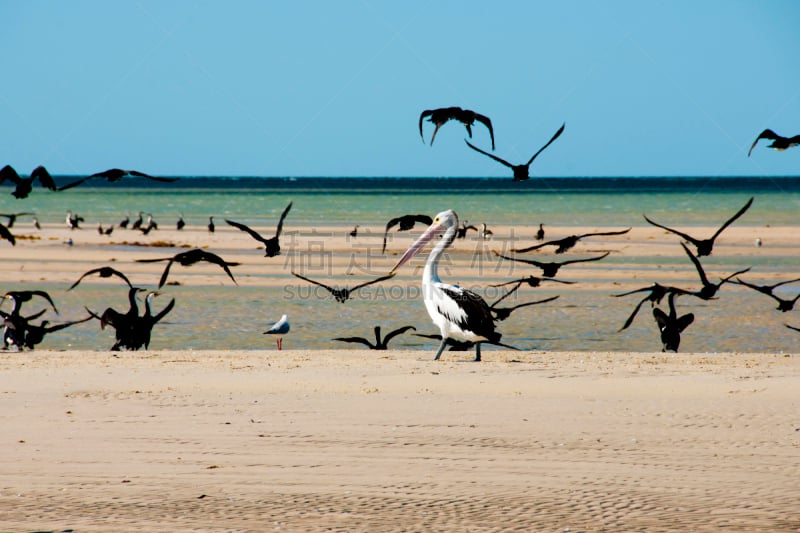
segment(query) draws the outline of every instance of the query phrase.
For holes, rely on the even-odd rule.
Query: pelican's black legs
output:
[[[446,346],[447,342],[447,338],[443,337],[442,341],[436,354],[434,358],[434,360],[439,360],[440,357]]]
[[[480,362],[481,360],[480,345],[482,344],[478,341],[475,345],[475,353],[476,355],[474,361],[476,362]]]

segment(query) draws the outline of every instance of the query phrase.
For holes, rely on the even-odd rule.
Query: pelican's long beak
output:
[[[392,274],[400,267],[407,262],[424,248],[425,245],[436,236],[443,232],[444,229],[440,222],[434,222],[408,249],[399,260],[389,273]]]

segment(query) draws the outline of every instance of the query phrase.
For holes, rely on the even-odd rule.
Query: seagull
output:
[[[421,222],[429,226],[432,222],[431,217],[423,214],[408,214],[391,219],[386,226],[383,242],[382,253],[386,252],[385,251],[388,233],[390,229],[396,225],[400,225],[398,231],[407,231],[412,229],[417,222]]]
[[[657,223],[651,220],[646,216],[643,215],[646,221],[653,225],[675,234],[692,243],[696,248],[698,257],[711,255],[715,240],[721,233],[725,229],[748,210],[754,199],[752,196],[747,203],[734,215],[728,220],[708,239],[697,239],[687,234]]]
[[[566,125],[564,123],[547,143],[535,153],[531,157],[527,163],[516,165],[514,165],[499,157],[485,151],[473,145],[465,139],[466,144],[471,148],[476,151],[491,158],[500,163],[512,169],[513,173],[513,181],[524,181],[530,179],[529,171],[529,167],[537,156],[562,134]]]
[[[778,135],[772,129],[766,129],[759,134],[759,135],[752,144],[748,152],[748,158],[760,139],[766,139],[774,141],[766,147],[781,151],[800,145],[800,134],[789,138]]]
[[[243,224],[227,219],[224,220],[230,225],[248,233],[253,238],[265,244],[265,257],[272,257],[280,255],[280,247],[279,238],[281,234],[285,218],[292,206],[292,202],[290,202],[281,214],[276,230],[275,236],[267,239],[261,236],[258,232]]]
[[[540,262],[540,261],[515,258],[505,256],[495,251],[492,251],[495,255],[504,259],[530,264],[541,268],[543,272],[542,275],[547,278],[551,278],[555,276],[560,268],[561,267],[570,264],[584,262],[597,261],[602,259],[609,255],[611,252],[606,252],[599,256],[583,259],[570,260],[559,262]]]
[[[628,233],[633,228],[628,228],[628,229],[616,231],[602,232],[588,233],[580,235],[573,235],[560,239],[546,242],[522,249],[512,249],[511,252],[523,253],[535,250],[547,246],[555,246],[557,247],[555,251],[556,254],[561,254],[567,251],[576,245],[579,240],[587,237],[598,236],[609,236],[620,235]]]
[[[736,281],[730,282],[748,287],[771,297],[779,303],[777,309],[783,312],[791,311],[800,297],[800,292],[794,299],[783,299],[773,293],[774,289],[780,286],[800,281],[800,278],[784,281],[770,285],[757,285],[749,283],[737,278]]]
[[[272,334],[277,335],[276,340],[278,350],[282,350],[282,336],[290,331],[290,324],[288,319],[288,315],[283,314],[279,321],[273,324],[267,331],[263,332],[263,334]]]
[[[161,288],[166,282],[172,264],[176,262],[183,266],[190,266],[200,261],[205,261],[220,266],[233,281],[238,285],[233,275],[228,267],[233,266],[237,266],[241,263],[233,262],[227,262],[217,255],[197,248],[191,250],[179,253],[171,257],[152,259],[137,259],[136,262],[148,263],[162,261],[168,261],[167,265],[163,273],[159,282],[158,288]]]
[[[659,308],[653,308],[653,314],[660,331],[660,335],[663,347],[662,352],[677,352],[681,340],[680,335],[694,320],[694,314],[690,313],[678,317],[674,303],[675,292],[670,292],[668,297],[669,311],[669,316]]]
[[[180,178],[169,178],[157,177],[141,172],[134,170],[126,170],[117,168],[114,168],[93,174],[71,183],[64,185],[57,190],[61,191],[72,188],[94,178],[103,178],[110,182],[116,182],[121,180],[125,177],[141,177],[160,182],[173,182],[178,180]]]
[[[469,137],[472,138],[472,126],[476,120],[485,125],[488,129],[490,134],[492,145],[494,151],[495,145],[491,120],[486,116],[477,113],[471,110],[466,110],[459,107],[449,107],[423,111],[420,115],[419,120],[419,129],[421,137],[424,143],[423,128],[423,120],[428,116],[428,121],[434,124],[435,128],[431,138],[431,146],[440,127],[450,120],[457,120],[464,124],[467,130]]]
[[[351,294],[360,288],[393,278],[395,274],[393,273],[362,283],[351,288],[334,288],[317,281],[308,278],[294,272],[291,272],[294,276],[325,289],[332,294],[337,302],[344,303],[349,299]]]
[[[374,326],[375,343],[372,342],[362,337],[342,337],[334,338],[333,340],[342,342],[353,343],[360,343],[366,345],[372,350],[387,350],[389,341],[398,335],[410,330],[416,331],[416,328],[412,326],[406,326],[399,328],[387,333],[385,337],[381,339],[381,326]]]
[[[457,214],[452,210],[447,210],[436,215],[431,224],[425,231],[406,251],[392,270],[393,273],[423,249],[426,244],[437,237],[442,236],[429,255],[423,272],[422,283],[422,291],[427,310],[434,324],[439,327],[443,339],[433,360],[438,360],[447,344],[447,339],[452,337],[458,340],[475,342],[475,361],[481,361],[480,346],[482,342],[498,343],[502,335],[496,331],[491,308],[480,296],[459,286],[442,282],[438,275],[438,263],[445,250],[451,246],[455,239],[459,223]]]
[[[97,273],[101,278],[109,278],[113,276],[117,276],[121,279],[131,288],[133,287],[128,278],[121,272],[109,266],[105,266],[89,270],[85,273],[67,289],[68,291],[74,288],[86,277]]]
[[[28,178],[21,178],[14,168],[9,165],[7,165],[0,169],[0,184],[7,179],[11,181],[17,186],[11,194],[18,199],[22,199],[27,198],[31,191],[34,180],[38,179],[42,186],[52,191],[58,190],[52,177],[43,165],[38,166],[33,170]]]

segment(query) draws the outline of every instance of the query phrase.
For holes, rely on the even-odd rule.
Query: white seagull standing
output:
[[[290,331],[290,324],[288,320],[288,316],[285,314],[283,314],[280,320],[274,324],[266,331],[262,334],[272,334],[277,335],[276,341],[278,350],[282,350],[282,336]]]
[[[428,228],[405,253],[392,270],[393,272],[422,250],[426,243],[438,236],[443,236],[428,257],[423,273],[422,284],[425,305],[432,320],[441,332],[442,341],[433,360],[438,360],[450,339],[475,342],[475,361],[481,361],[480,342],[500,343],[501,334],[495,331],[495,326],[490,307],[480,296],[459,286],[442,282],[438,275],[438,263],[442,254],[454,241],[460,223],[455,211],[449,210],[438,214]]]

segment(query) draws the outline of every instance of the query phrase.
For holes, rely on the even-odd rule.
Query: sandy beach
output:
[[[471,363],[472,353],[446,352],[438,363],[429,351],[312,350],[235,350],[122,352],[47,349],[0,355],[3,442],[0,457],[0,531],[767,531],[800,531],[800,426],[797,391],[800,361],[793,353],[657,353],[578,351],[484,351],[483,363]],[[0,265],[0,282],[17,286],[73,282],[84,270],[110,263],[129,275],[135,284],[155,284],[163,266],[135,262],[135,258],[167,256],[184,247],[205,246],[243,264],[235,270],[240,288],[287,284],[289,260],[265,261],[254,240],[231,228],[216,232],[160,230],[149,237],[119,231],[109,238],[93,232],[48,228],[6,250]],[[675,239],[653,227],[635,227],[628,235],[580,242],[570,254],[586,256],[610,249],[610,259],[570,269],[564,292],[629,290],[655,281],[695,285],[697,275]],[[796,267],[766,268],[796,254],[795,228],[739,225],[728,229],[705,264],[714,275],[755,261],[759,281],[797,278]],[[504,269],[475,270],[475,251],[506,247],[510,228],[496,228],[490,247],[472,238],[456,243],[444,277],[488,284],[515,274]],[[326,228],[325,244],[333,272],[345,276],[355,247],[345,228]],[[287,257],[311,258],[319,230],[295,227],[283,240]],[[172,274],[183,285],[233,285],[216,267],[199,265]],[[388,270],[417,233],[390,240],[390,251],[371,266]],[[392,281],[404,286],[418,285],[420,259]],[[365,230],[357,254],[380,243],[382,232]],[[799,322],[790,315],[773,317],[782,334],[791,335],[779,321]],[[761,305],[756,312],[772,317],[770,304],[746,294]],[[618,324],[634,304],[628,301],[612,319]],[[552,238],[596,228],[561,228]],[[120,282],[96,278],[82,283],[115,286]],[[695,233],[709,236],[716,228],[692,228]],[[533,227],[519,231],[532,244]],[[745,294],[744,286],[725,289]]]
[[[448,354],[442,362],[430,362],[428,353],[341,351],[156,352],[110,353],[48,352],[5,354],[0,360],[3,440],[0,464],[0,523],[4,531],[619,531],[800,531],[800,424],[797,399],[798,357],[766,354],[487,353],[484,363],[471,363],[467,354]]]

